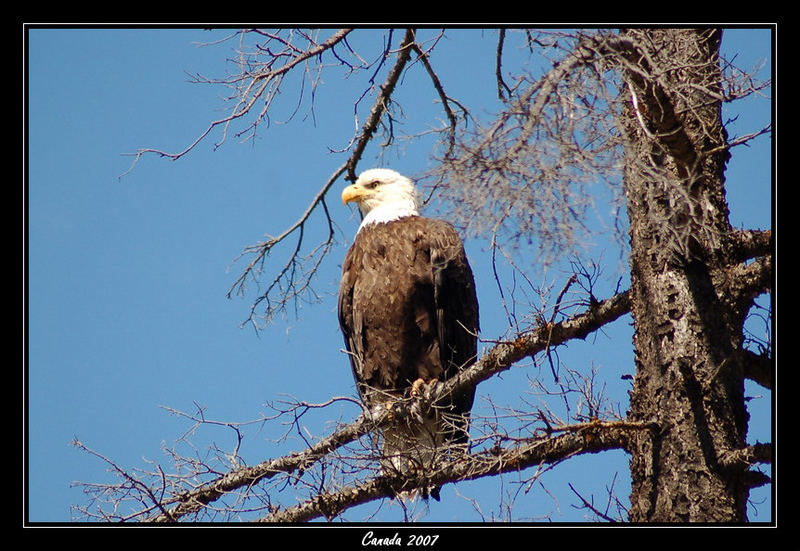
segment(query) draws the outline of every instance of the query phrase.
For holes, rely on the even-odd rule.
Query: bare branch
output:
[[[505,29],[500,29],[496,51],[495,78],[496,78],[498,91],[498,98],[502,101],[511,96],[512,92],[511,90],[505,82],[502,75],[502,63],[503,47],[506,33]]]
[[[173,520],[170,513],[165,507],[166,504],[163,500],[163,493],[159,491],[159,495],[146,484],[123,469],[110,459],[96,451],[89,448],[76,438],[73,438],[72,445],[100,459],[104,462],[116,473],[124,480],[123,484],[118,487],[112,487],[111,490],[121,493],[131,493],[142,497],[137,499],[145,506],[144,511],[158,510],[166,518]],[[167,486],[163,483],[162,490]],[[132,516],[139,516],[140,512]]]
[[[520,360],[545,350],[548,346],[552,346],[577,338],[582,339],[603,325],[617,319],[628,312],[630,308],[629,292],[625,291],[598,303],[586,311],[549,326],[543,326],[522,335],[510,342],[498,344],[491,349],[473,366],[463,371],[456,377],[444,384],[458,389],[465,384],[475,385],[497,373],[504,371]]]
[[[756,297],[772,289],[773,285],[773,259],[770,255],[759,257],[750,262],[744,262],[728,267],[723,272],[719,278],[719,289],[727,301],[739,305],[739,311],[746,312]]]
[[[361,130],[360,136],[355,145],[347,165],[348,173],[347,178],[355,182],[356,176],[356,166],[362,155],[364,150],[377,129],[381,119],[385,114],[393,92],[398,81],[409,59],[416,33],[414,29],[408,29],[397,52],[397,60],[387,76],[374,103],[371,111]]]
[[[297,221],[286,229],[278,236],[246,248],[238,258],[246,254],[252,254],[253,257],[229,289],[227,295],[229,299],[235,294],[244,295],[248,278],[256,279],[262,268],[265,260],[274,247],[286,240],[294,233],[299,233],[293,253],[280,271],[275,275],[265,291],[253,304],[247,322],[255,323],[255,308],[263,301],[267,302],[264,318],[269,321],[276,312],[282,310],[290,302],[295,300],[306,291],[322,260],[333,244],[334,240],[333,222],[327,210],[325,199],[326,195],[336,181],[347,170],[347,162],[336,170],[318,192]],[[312,252],[312,258],[317,257],[310,270],[300,270],[301,278],[299,285],[294,279],[299,264],[302,260],[300,253],[303,244],[304,228],[316,208],[320,206],[324,209],[328,226],[327,238]],[[272,302],[272,292],[279,289],[280,293],[276,303]]]
[[[430,63],[428,53],[424,51],[415,42],[414,49],[426,69],[435,89],[439,96],[444,110],[448,120],[450,130],[448,134],[448,146],[446,156],[448,156],[455,144],[457,123],[457,119],[450,106],[450,99],[445,92],[436,72],[434,70]]]
[[[428,386],[421,396],[408,398],[396,403],[390,412],[382,407],[363,412],[355,421],[342,427],[305,450],[251,466],[236,468],[208,483],[204,483],[189,491],[162,500],[157,504],[165,510],[148,520],[151,522],[172,522],[185,516],[197,512],[228,493],[269,479],[280,473],[304,472],[328,454],[389,423],[399,423],[406,419],[419,416],[422,412],[447,404],[453,393],[477,384],[509,368],[517,361],[574,338],[584,338],[590,332],[616,319],[629,310],[628,291],[598,303],[587,311],[523,335],[511,342],[498,344],[491,349],[477,362],[449,381]],[[572,431],[583,427],[579,425],[552,428],[551,432]],[[366,494],[372,496],[374,491],[387,492],[396,486],[385,487],[380,484]],[[459,468],[454,467],[453,476],[463,476]],[[151,506],[139,514],[145,514],[152,510]],[[489,467],[484,474],[489,474],[494,467]]]
[[[319,517],[332,518],[350,507],[380,498],[395,497],[408,489],[430,485],[438,486],[459,481],[470,480],[511,472],[518,472],[530,467],[561,461],[568,457],[624,447],[629,431],[648,431],[654,428],[647,424],[620,422],[601,422],[597,421],[558,429],[566,433],[561,436],[532,439],[507,448],[487,450],[478,454],[458,456],[435,467],[430,472],[420,472],[416,481],[405,475],[384,475],[357,486],[345,488],[335,494],[320,494],[303,504],[268,515],[261,522],[304,522]]]
[[[772,463],[773,447],[770,443],[756,443],[756,444],[735,450],[730,450],[720,456],[720,462],[724,468],[737,468],[748,467],[759,463],[764,464],[768,464]]]
[[[571,482],[568,485],[575,495],[580,499],[582,503],[584,508],[588,509],[598,517],[608,522],[613,523],[617,520],[609,516],[595,507],[594,504],[582,496],[574,487]]]
[[[735,138],[727,141],[728,142],[715,148],[709,150],[704,154],[709,155],[722,151],[726,151],[740,145],[746,145],[753,140],[762,135],[769,134],[773,131],[771,122],[761,129],[757,131],[741,136]]]
[[[290,59],[283,65],[273,70],[271,62],[265,65],[264,70],[253,72],[247,72],[240,78],[247,79],[248,84],[238,95],[239,99],[229,115],[211,122],[205,130],[191,143],[183,150],[175,153],[171,153],[161,150],[150,148],[139,149],[134,155],[133,163],[123,176],[131,172],[143,155],[153,154],[173,160],[177,160],[190,152],[216,128],[221,126],[226,129],[231,122],[244,117],[250,113],[254,105],[261,99],[266,99],[264,108],[258,120],[263,119],[263,114],[271,103],[270,91],[275,90],[279,87],[281,79],[294,68],[312,58],[332,49],[350,33],[353,29],[341,29],[335,33],[323,43],[302,51],[290,45],[286,41],[282,41],[291,51]],[[224,140],[224,135],[222,140],[215,144],[215,148],[220,146]],[[270,38],[278,39],[277,35],[270,35]],[[203,79],[199,81],[216,82]]]
[[[740,262],[748,260],[757,256],[765,256],[771,253],[774,246],[773,234],[772,230],[741,230],[733,232],[731,243],[732,249],[731,254],[732,258]]]
[[[757,354],[751,350],[743,349],[740,352],[745,378],[749,379],[770,390],[774,389],[775,375],[775,363],[773,358],[767,355]]]
[[[538,77],[521,78],[512,95],[492,124],[471,130],[463,129],[456,146],[435,171],[442,200],[455,206],[448,215],[469,234],[501,236],[512,242],[527,245],[535,239],[539,247],[537,264],[547,264],[563,250],[578,248],[579,232],[586,229],[584,215],[594,201],[584,187],[598,181],[608,181],[619,174],[621,143],[614,119],[615,101],[602,83],[603,69],[594,65],[604,63],[597,44],[605,40],[605,33],[590,34],[581,34],[563,40],[565,51],[549,71]]]

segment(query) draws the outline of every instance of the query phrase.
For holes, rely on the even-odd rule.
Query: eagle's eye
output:
[[[374,189],[379,185],[380,181],[378,180],[373,180],[363,185],[367,189]]]

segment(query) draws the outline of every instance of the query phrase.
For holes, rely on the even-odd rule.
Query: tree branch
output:
[[[732,260],[742,262],[758,256],[765,256],[771,253],[774,247],[773,233],[772,230],[734,230],[731,236],[731,244],[732,248],[731,253]]]
[[[271,478],[277,474],[305,470],[327,454],[390,422],[399,423],[412,416],[416,417],[424,411],[447,404],[453,394],[472,387],[496,374],[508,369],[522,359],[574,338],[585,338],[589,333],[627,313],[630,308],[629,293],[625,291],[592,306],[588,310],[558,323],[549,323],[517,338],[511,342],[497,344],[473,365],[446,382],[428,386],[420,397],[411,397],[395,402],[390,412],[381,406],[365,411],[355,420],[302,452],[296,452],[280,458],[263,462],[254,466],[235,469],[207,484],[164,501],[162,506],[177,505],[167,513],[147,519],[151,522],[170,522],[198,510],[229,492]]]
[[[502,101],[504,101],[512,96],[512,91],[505,82],[502,75],[502,63],[503,49],[505,38],[505,29],[500,29],[499,32],[498,41],[496,49],[495,74],[498,92],[498,98]]]
[[[450,107],[450,99],[445,92],[443,87],[436,73],[430,63],[429,56],[416,42],[413,47],[426,70],[432,83],[440,98],[444,110],[449,122],[450,130],[448,134],[448,147],[446,155],[449,155],[455,145],[457,121],[455,115]]]
[[[253,257],[229,289],[226,296],[230,298],[235,294],[243,295],[246,290],[246,284],[249,277],[255,278],[266,258],[275,246],[286,240],[296,232],[300,233],[293,252],[283,267],[272,280],[266,290],[253,303],[247,321],[253,322],[256,308],[263,300],[267,302],[264,316],[268,321],[275,312],[279,311],[290,301],[307,289],[319,263],[333,243],[334,235],[332,222],[325,205],[325,197],[335,182],[347,169],[348,164],[346,162],[336,170],[317,193],[297,221],[286,229],[279,235],[246,248],[234,261],[246,254],[252,254]],[[303,242],[303,232],[305,225],[318,206],[324,207],[328,224],[327,238],[320,246],[323,251],[312,269],[302,273],[303,279],[299,286],[295,285],[294,273],[300,259],[299,255]],[[284,284],[276,307],[271,303],[271,292],[280,286]]]
[[[725,271],[723,288],[729,300],[734,301],[743,311],[747,310],[755,297],[772,289],[773,283],[773,260],[771,255],[759,257],[748,263],[741,263],[730,267]]]
[[[416,33],[414,29],[408,29],[401,43],[395,64],[389,72],[372,107],[370,114],[362,127],[361,134],[347,163],[348,179],[355,181],[356,177],[355,168],[362,155],[364,150],[377,129],[381,119],[386,112],[394,89],[409,59]]]
[[[625,291],[591,306],[588,310],[558,323],[548,323],[520,336],[513,341],[496,345],[485,354],[476,364],[442,385],[455,389],[477,384],[507,369],[520,360],[546,350],[548,346],[554,346],[576,338],[582,339],[602,326],[615,320],[630,311],[630,300],[629,291]]]
[[[279,80],[287,73],[300,64],[331,49],[348,35],[353,29],[340,29],[324,42],[306,50],[298,52],[296,48],[291,48],[295,55],[285,64],[273,71],[271,63],[267,65],[267,70],[251,74],[247,73],[246,78],[250,80],[248,86],[240,93],[239,100],[229,115],[214,121],[191,143],[183,150],[176,153],[171,153],[161,150],[150,148],[139,149],[134,155],[134,160],[131,166],[122,176],[131,172],[143,155],[151,153],[174,160],[181,158],[190,152],[218,126],[226,127],[233,121],[245,117],[251,110],[258,100],[262,98],[271,83]],[[216,148],[222,143],[216,143]],[[269,100],[265,103],[269,106]]]
[[[737,467],[748,467],[755,464],[768,464],[772,463],[773,447],[771,443],[758,443],[736,450],[731,450],[722,454],[719,460],[721,465],[726,468]]]
[[[741,349],[739,352],[741,359],[745,378],[749,379],[770,390],[774,389],[775,375],[775,366],[773,358],[769,356],[757,354],[751,350]]]
[[[555,437],[533,438],[503,449],[493,448],[477,454],[457,456],[436,466],[430,472],[419,472],[416,479],[403,475],[383,475],[356,486],[347,487],[337,492],[318,495],[304,503],[266,516],[260,521],[273,523],[304,522],[320,517],[332,518],[348,508],[380,498],[393,498],[402,492],[421,487],[436,486],[511,472],[518,472],[530,467],[559,462],[571,456],[623,448],[630,432],[653,429],[647,424],[624,422],[606,422],[594,421],[564,428],[566,433]]]

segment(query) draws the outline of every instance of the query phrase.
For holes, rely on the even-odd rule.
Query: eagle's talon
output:
[[[413,382],[411,386],[410,393],[411,397],[416,397],[420,396],[424,393],[425,379],[419,378]]]

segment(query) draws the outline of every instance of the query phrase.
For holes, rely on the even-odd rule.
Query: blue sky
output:
[[[69,445],[74,437],[127,468],[143,467],[145,459],[168,464],[161,445],[169,445],[190,426],[160,406],[191,412],[198,402],[212,420],[243,421],[259,417],[265,403],[291,397],[313,403],[355,393],[342,345],[335,312],[340,260],[357,226],[357,216],[332,197],[330,205],[339,243],[315,283],[322,302],[308,305],[258,334],[242,324],[255,294],[229,300],[225,294],[244,264],[232,262],[243,248],[280,231],[296,219],[314,193],[345,158],[330,150],[345,148],[353,130],[352,99],[360,84],[333,72],[317,92],[313,118],[300,115],[282,124],[293,103],[284,103],[254,141],[241,144],[233,137],[214,151],[215,135],[177,163],[147,156],[124,178],[132,158],[124,154],[146,147],[180,151],[222,113],[222,89],[188,83],[186,71],[221,77],[232,46],[197,47],[229,32],[188,29],[30,29],[28,49],[28,402],[28,517],[30,521],[70,522],[70,505],[86,503],[73,481],[110,481],[103,463]],[[617,472],[616,493],[626,501],[627,456],[616,452],[570,460],[549,473],[519,501],[529,517],[568,522],[585,519],[566,483],[600,499]],[[494,96],[494,31],[451,31],[432,59],[451,94],[488,111]],[[726,176],[733,225],[751,228],[771,227],[770,138],[764,137],[751,147],[736,149]],[[618,377],[632,371],[631,331],[627,317],[586,342],[570,345],[560,356],[566,366],[583,371],[593,366],[614,386],[607,393],[624,403],[627,390]],[[511,480],[490,479],[443,489],[442,503],[431,503],[422,520],[452,522],[490,519],[501,492],[517,491]],[[484,244],[477,240],[466,243],[480,292],[483,338],[498,338],[506,328]],[[767,59],[762,76],[769,74],[770,31],[742,29],[725,33],[723,52],[736,54],[736,64],[747,69]],[[439,111],[419,66],[403,84],[409,91],[400,96],[411,127],[421,128]],[[275,443],[284,427],[268,425],[249,433],[242,454],[250,464],[303,447],[299,437]],[[549,368],[517,368],[478,387],[478,402],[517,395],[533,376],[549,377]],[[769,97],[736,103],[738,119],[728,129],[736,136],[760,129],[770,116]],[[421,141],[380,162],[412,176],[431,167],[429,142]],[[750,440],[770,441],[769,391],[749,384],[753,417]],[[346,405],[309,418],[308,432],[324,437],[332,421],[356,418],[357,409]],[[198,445],[233,446],[231,431],[208,428],[198,433]],[[752,520],[769,521],[771,513],[767,491],[753,495]],[[398,506],[383,506],[374,520],[401,520]],[[381,32],[365,29],[357,44],[375,44]],[[345,516],[357,522],[377,509],[373,504]],[[612,266],[603,284],[609,293],[617,279]],[[367,157],[360,169],[378,162]],[[469,499],[482,503],[479,514]],[[567,277],[556,272],[553,283]],[[614,258],[613,247],[603,258]]]

